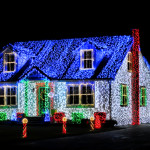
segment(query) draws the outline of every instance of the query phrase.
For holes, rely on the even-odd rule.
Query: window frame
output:
[[[128,72],[132,72],[132,52],[128,52],[127,64],[127,68]]]
[[[80,52],[80,69],[85,70],[94,69],[94,50],[92,49],[81,49]],[[93,67],[89,68],[85,68],[84,65],[85,67],[84,62],[84,61],[88,61],[89,59],[91,62],[91,66]],[[88,52],[91,51],[91,58],[85,58],[87,59],[84,58],[85,52]]]
[[[147,94],[146,89],[146,87],[145,86],[141,86],[140,89],[140,107],[144,107],[147,106],[147,97],[146,92]],[[144,102],[143,103],[143,98],[144,98]],[[144,94],[144,95],[143,97],[143,92]],[[144,88],[144,92],[143,91]]]
[[[4,52],[3,63],[3,72],[5,73],[9,73],[17,71],[16,70],[16,64],[17,66],[16,59],[16,53],[14,52],[6,52],[5,54]],[[6,55],[12,55],[13,53],[14,57],[14,61],[10,62],[12,61],[6,61]],[[9,65],[9,71],[6,69],[8,64],[14,64],[14,70],[11,70],[11,68]]]
[[[129,103],[129,97],[128,90],[128,86],[125,84],[121,84],[121,101],[120,106],[125,107],[127,107]],[[124,90],[124,87],[126,89]],[[127,92],[123,92],[125,91],[126,91]]]
[[[4,88],[4,96],[1,95],[0,97],[4,97],[4,105],[0,105],[0,107],[7,106],[5,107],[17,106],[17,86],[1,86],[0,88]],[[12,95],[11,92],[11,88],[15,88],[16,93],[14,94],[16,95]],[[15,98],[15,104],[12,104],[11,101],[14,96]],[[7,104],[7,98],[10,97],[10,104]],[[7,94],[7,91],[9,87],[10,89],[10,94]]]
[[[95,97],[94,88],[94,84],[88,83],[83,83],[81,84],[67,84],[67,102],[66,100],[67,107],[81,106],[85,107],[83,106],[87,107],[85,106],[94,107],[95,102],[95,98],[94,95]],[[72,95],[79,95],[79,103],[78,104],[74,104],[74,101],[73,104],[68,103],[68,97],[69,99],[70,93],[68,91],[68,87],[72,87],[70,86],[75,87],[73,86],[78,86],[79,91],[78,94],[71,94]],[[85,96],[90,95],[93,97],[93,103],[91,104],[87,103],[89,104],[83,104],[82,101],[82,95],[87,95]],[[86,94],[82,94],[81,91],[81,86],[82,86],[84,85],[88,86],[86,85],[91,85],[92,89],[92,90],[91,94],[87,94],[86,92]]]

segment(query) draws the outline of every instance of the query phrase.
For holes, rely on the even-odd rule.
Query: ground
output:
[[[150,124],[142,124],[138,126],[130,126],[132,125],[119,127],[112,129],[108,128],[108,130],[100,129],[102,130],[91,132],[92,131],[87,132],[88,127],[82,127],[78,126],[75,131],[74,127],[70,127],[68,132],[71,132],[67,134],[69,135],[63,136],[61,132],[61,127],[59,124],[57,127],[43,126],[32,126],[28,127],[28,138],[26,139],[22,139],[21,136],[21,132],[22,126],[18,126],[16,129],[16,126],[4,125],[0,125],[0,134],[1,146],[5,146],[7,150],[7,148],[12,147],[10,148],[20,149],[24,148],[27,149],[31,149],[29,148],[36,149],[68,149],[68,148],[72,150],[77,149],[97,149],[124,150],[139,150],[150,149]],[[57,132],[56,133],[54,137],[50,136],[54,133],[53,131]],[[8,129],[8,132],[6,132],[6,129]],[[70,131],[72,130],[73,132]]]

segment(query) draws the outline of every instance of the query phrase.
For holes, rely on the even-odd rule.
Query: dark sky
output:
[[[50,13],[44,17],[38,13],[33,14],[28,17],[26,12],[24,16],[19,16],[19,12],[15,15],[10,16],[11,13],[7,13],[10,14],[3,19],[5,20],[0,20],[0,51],[2,47],[10,43],[19,41],[23,41],[46,40],[51,40],[55,39],[89,37],[98,36],[121,35],[132,35],[132,28],[140,28],[140,36],[141,50],[143,55],[147,58],[150,64],[149,36],[150,35],[149,24],[149,19],[145,19],[147,15],[140,17],[136,14],[132,14],[129,9],[125,9],[124,15],[121,15],[119,11],[114,12],[114,8],[108,14],[108,16],[103,16],[103,11],[102,13],[98,11],[93,13],[89,12],[90,13],[80,14],[80,10],[78,15],[73,15],[68,12],[67,11],[67,15],[63,13],[59,13],[59,17],[54,15],[54,13]],[[129,17],[127,16],[126,11],[129,11]],[[119,9],[122,10],[122,8]]]

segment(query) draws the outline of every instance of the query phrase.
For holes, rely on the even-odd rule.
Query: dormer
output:
[[[94,67],[94,60],[93,49],[81,49],[80,52],[80,69],[93,69]]]
[[[90,70],[95,68],[95,47],[92,43],[88,42],[87,42],[81,46],[80,49],[80,69],[83,70]]]
[[[10,48],[6,48],[3,52],[3,72],[6,73],[11,73],[16,71],[17,65],[17,56],[16,52],[12,51]]]

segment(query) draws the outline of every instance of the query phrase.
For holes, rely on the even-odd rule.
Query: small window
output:
[[[14,72],[16,69],[16,64],[15,53],[5,53],[4,56],[4,72]]]
[[[68,92],[66,93],[68,93],[67,97],[68,101],[68,104],[72,104],[70,105],[75,104],[79,104],[79,86],[77,85],[69,85],[68,88]]]
[[[4,87],[0,87],[0,104],[1,106],[5,105],[4,102]]]
[[[132,72],[132,53],[130,51],[128,54],[128,72]]]
[[[84,104],[93,104],[93,96],[92,85],[90,84],[84,84],[86,85],[81,85],[81,103]]]
[[[85,50],[81,50],[80,53],[80,61],[81,59],[80,64],[81,62],[80,67],[82,69],[92,69],[94,67],[93,64],[94,60],[93,55],[93,49],[87,49]]]
[[[17,101],[17,94],[16,87],[10,86],[3,86],[5,87],[0,87],[0,106],[12,106],[16,105]]]
[[[146,92],[146,88],[145,87],[141,87],[140,92],[140,106],[146,106],[147,104],[147,99]]]
[[[127,85],[125,85],[121,84],[121,101],[120,105],[123,106],[127,106],[128,104],[128,89]]]

